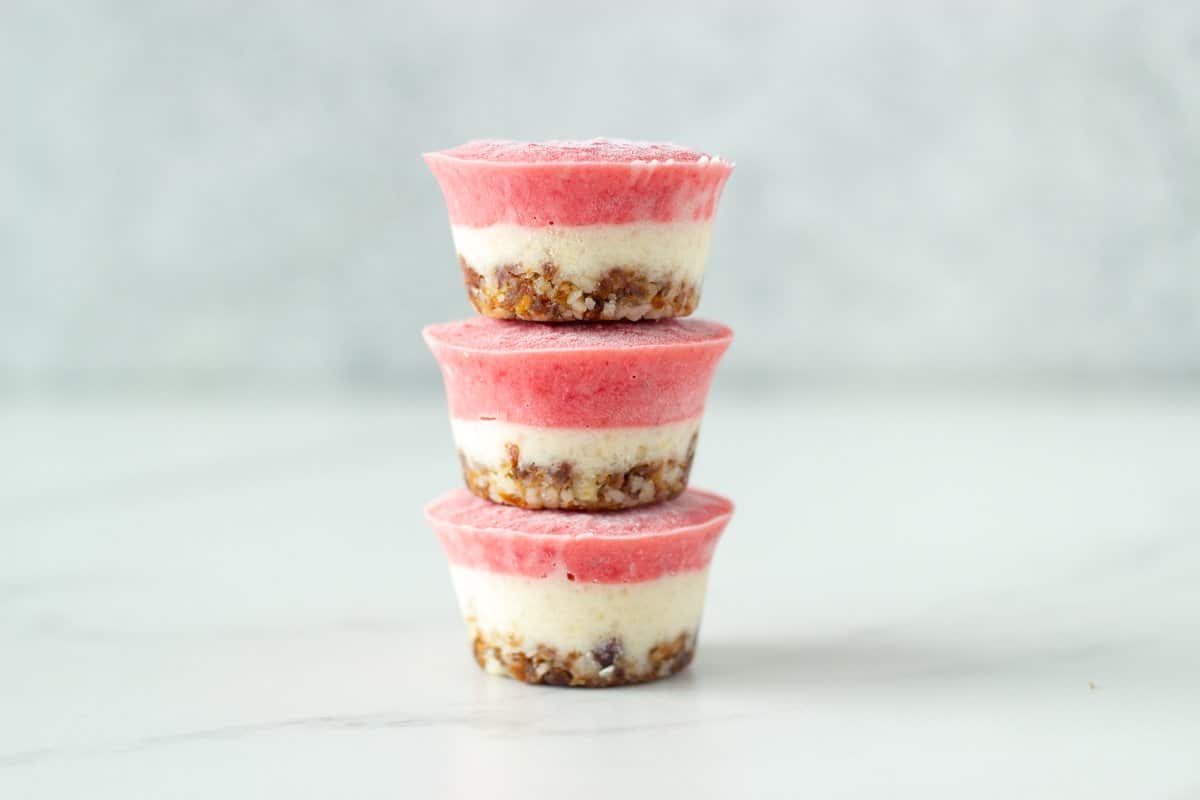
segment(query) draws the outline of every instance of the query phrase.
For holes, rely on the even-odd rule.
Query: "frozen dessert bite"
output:
[[[474,141],[453,149],[425,154],[425,159],[441,187],[448,209],[453,238],[471,302],[480,313],[489,317],[544,321],[640,320],[686,316],[693,312],[699,300],[714,212],[733,165],[715,156],[677,145],[599,139],[555,142]]]
[[[673,500],[653,507],[594,514],[548,511],[534,512],[487,502],[461,489],[439,497],[425,508],[425,516],[443,545],[475,658],[485,671],[530,683],[570,686],[603,687],[654,680],[683,670],[693,658],[702,611],[708,570],[716,544],[734,509],[724,497],[694,489]]]
[[[428,326],[423,335],[439,364],[444,379],[453,432],[467,487],[476,495],[498,503],[533,509],[607,510],[637,507],[676,497],[686,488],[704,407],[716,365],[732,340],[732,330],[716,323],[697,320],[551,325],[479,318]]]

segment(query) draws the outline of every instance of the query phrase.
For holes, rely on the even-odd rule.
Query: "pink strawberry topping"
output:
[[[479,228],[503,222],[531,227],[658,222],[708,221],[713,216],[722,189],[733,169],[733,164],[693,149],[672,144],[599,139],[592,140],[537,143],[487,140],[470,142],[453,149],[425,154],[425,159],[443,190],[451,223]]]
[[[423,336],[440,364],[445,383],[451,416],[460,419],[491,419],[543,427],[602,428],[659,425],[698,417],[702,413],[716,365],[732,340],[732,330],[720,324],[698,320],[584,323],[558,325],[476,318],[426,327]]]
[[[635,583],[708,567],[718,539],[731,518],[733,506],[727,498],[692,488],[676,499],[652,506],[622,511],[587,513],[547,510],[532,511],[491,503],[459,488],[435,500],[426,507],[425,516],[440,539],[452,565],[530,577],[564,576],[566,580],[600,583]]]

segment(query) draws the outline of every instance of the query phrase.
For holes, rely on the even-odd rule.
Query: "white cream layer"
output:
[[[599,584],[568,580],[565,574],[536,578],[451,566],[451,574],[461,610],[472,638],[479,631],[490,641],[506,641],[508,636],[520,637],[507,650],[533,654],[539,645],[549,646],[564,655],[572,651],[587,653],[612,638],[621,639],[627,661],[641,671],[649,668],[648,654],[652,648],[686,633],[694,639],[700,623],[707,581],[707,569],[630,584]],[[489,672],[503,673],[502,664],[486,664]]]
[[[636,223],[605,225],[527,227],[503,223],[481,228],[453,225],[452,232],[458,255],[494,285],[495,272],[499,267],[516,266],[525,271],[541,272],[544,264],[555,263],[559,274],[586,292],[594,289],[597,281],[612,268],[631,268],[640,271],[653,281],[686,283],[699,287],[707,260],[711,231],[711,220],[703,222]]]
[[[507,464],[509,460],[508,443],[514,444],[520,449],[520,464],[551,468],[564,462],[570,463],[575,471],[582,474],[624,471],[641,464],[674,459],[681,462],[685,459],[692,440],[699,430],[700,418],[656,426],[587,429],[535,427],[493,420],[451,419],[454,438],[459,452],[481,466],[495,468]]]

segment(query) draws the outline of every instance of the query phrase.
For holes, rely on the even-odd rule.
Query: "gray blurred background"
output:
[[[739,163],[720,208],[701,315],[730,322],[740,337],[725,366],[731,382],[782,373],[804,379],[1132,380],[1200,375],[1200,6],[1189,2],[706,3],[426,2],[17,2],[3,5],[0,37],[0,387],[20,391],[262,385],[337,387],[437,385],[417,332],[424,323],[467,315],[440,194],[418,154],[476,137],[669,139],[717,152]]]

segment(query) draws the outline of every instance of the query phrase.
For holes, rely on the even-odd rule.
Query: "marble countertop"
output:
[[[687,797],[691,796],[1200,798],[1200,392],[1077,392],[727,392],[713,397],[692,481],[733,496],[740,508],[717,553],[698,658],[690,672],[658,684],[606,692],[536,688],[484,676],[469,658],[441,554],[419,515],[422,502],[458,480],[440,397],[14,400],[0,404],[0,797]]]

